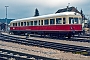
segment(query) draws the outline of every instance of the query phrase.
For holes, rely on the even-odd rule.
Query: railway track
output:
[[[47,37],[49,36],[43,38],[55,39],[63,40],[70,41],[83,42],[85,42],[90,43],[90,36],[75,36],[70,39],[66,38],[59,37],[61,38],[53,37]],[[30,35],[33,37],[37,37],[41,38],[43,37],[36,35],[37,36],[33,35]]]
[[[8,36],[8,35],[1,34],[0,36],[0,40],[8,42],[11,42],[21,44],[35,46],[42,47],[55,49],[60,50],[67,52],[71,52],[77,54],[82,54],[83,55],[90,56],[90,47],[77,46],[75,45],[64,44],[52,42],[43,41],[30,39],[21,38],[12,36]]]
[[[13,59],[18,60],[57,60],[55,59],[49,58],[38,56],[27,54],[14,51],[7,50],[3,49],[0,49],[0,59],[5,60]]]

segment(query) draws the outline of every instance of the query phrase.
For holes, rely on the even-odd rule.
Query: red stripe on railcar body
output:
[[[42,26],[44,25],[40,26],[26,26],[14,27],[10,27],[10,30],[24,30],[28,31],[31,30],[29,31],[33,30],[36,31],[34,30],[38,31],[36,30],[40,31],[42,30],[43,31],[55,31],[53,30],[58,31],[64,31],[62,30],[66,31],[70,31],[73,30],[78,31],[82,31],[82,25],[80,24],[65,24],[63,25],[46,25]]]

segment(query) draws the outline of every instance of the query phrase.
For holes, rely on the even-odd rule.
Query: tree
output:
[[[37,8],[35,10],[35,15],[33,16],[39,16],[39,12]]]
[[[81,8],[81,13],[80,11],[82,18],[83,19],[84,19],[84,15],[82,10]]]

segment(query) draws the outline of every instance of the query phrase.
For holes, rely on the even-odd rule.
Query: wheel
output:
[[[13,32],[9,32],[10,36],[11,35],[15,34]]]
[[[29,33],[24,33],[25,36],[29,35],[27,34]]]

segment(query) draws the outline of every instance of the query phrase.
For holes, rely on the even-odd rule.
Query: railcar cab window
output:
[[[55,24],[55,19],[50,19],[50,24]]]
[[[34,25],[37,25],[37,21],[34,21]]]
[[[78,18],[74,17],[76,18],[70,17],[69,18],[69,24],[78,24]]]
[[[69,24],[74,24],[74,22],[73,17],[69,17]]]
[[[74,24],[78,24],[78,18],[74,18]]]
[[[49,20],[47,19],[45,20],[44,21],[44,25],[48,25],[49,24]]]
[[[56,24],[62,24],[62,18],[56,18]]]

